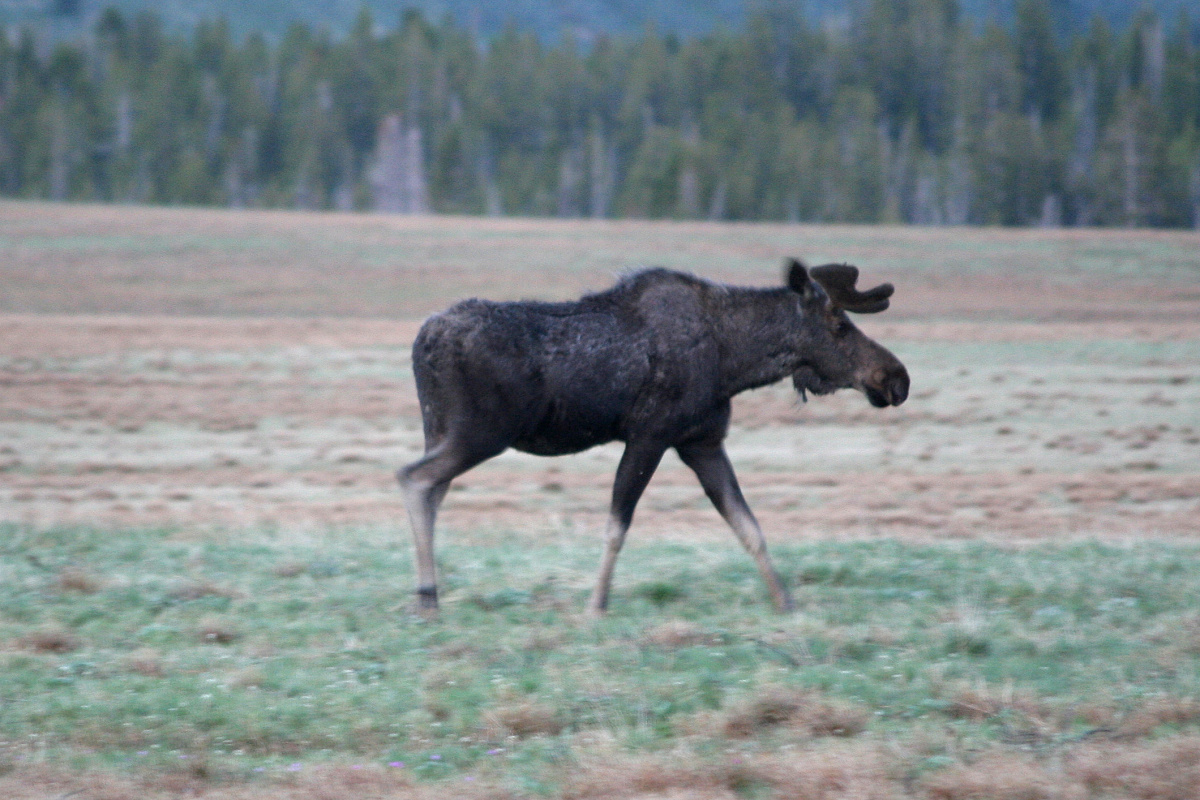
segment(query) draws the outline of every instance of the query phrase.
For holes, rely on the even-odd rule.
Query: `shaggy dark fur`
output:
[[[730,399],[740,392],[791,377],[798,391],[825,394],[840,388],[859,388],[876,407],[901,404],[908,395],[909,379],[905,368],[891,353],[862,334],[846,316],[846,310],[869,313],[887,308],[890,284],[861,293],[853,288],[858,270],[840,264],[808,269],[791,260],[783,287],[772,289],[730,287],[665,269],[650,269],[627,276],[610,289],[567,303],[464,301],[425,321],[413,346],[413,362],[426,439],[426,456],[398,472],[416,537],[419,596],[423,608],[437,607],[432,533],[436,511],[453,478],[510,447],[540,455],[564,455],[616,440],[627,444],[614,483],[605,557],[589,609],[604,611],[615,560],[639,498],[667,448],[675,448],[759,566],[777,607],[791,608],[791,600],[770,563],[758,525],[743,498],[722,445],[729,422]]]

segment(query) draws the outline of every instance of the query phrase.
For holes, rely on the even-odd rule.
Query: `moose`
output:
[[[413,344],[412,360],[425,437],[425,455],[397,472],[414,533],[419,607],[429,613],[438,603],[433,543],[435,515],[454,478],[509,448],[544,456],[571,454],[614,440],[625,443],[613,484],[602,562],[587,611],[601,615],[607,608],[614,567],[638,501],[667,449],[674,448],[758,567],[776,609],[792,610],[792,599],[771,562],[760,527],[743,496],[724,446],[734,395],[790,377],[801,398],[854,387],[875,407],[899,406],[907,397],[910,377],[900,360],[853,325],[846,313],[876,313],[887,309],[894,287],[887,283],[865,291],[856,290],[858,268],[841,263],[808,268],[796,258],[785,262],[785,285],[777,288],[736,288],[663,268],[644,269],[621,278],[612,288],[569,302],[465,300],[425,320]]]

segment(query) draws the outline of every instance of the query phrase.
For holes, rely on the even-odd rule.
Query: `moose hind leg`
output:
[[[484,450],[468,449],[445,440],[420,459],[397,472],[413,532],[417,573],[417,592],[420,609],[437,609],[437,580],[434,556],[434,528],[437,511],[447,492],[453,478],[501,451],[503,447]]]
[[[738,539],[755,561],[776,609],[781,612],[791,611],[794,607],[792,599],[779,577],[770,559],[761,529],[740,490],[734,471],[722,445],[681,446],[676,449],[681,458],[696,474],[706,494],[729,525]]]
[[[595,615],[601,614],[607,609],[609,593],[616,560],[631,522],[636,505],[658,465],[666,448],[655,444],[640,444],[628,443],[618,466],[614,482],[612,499],[605,537],[605,548],[595,588],[588,604],[588,613]]]

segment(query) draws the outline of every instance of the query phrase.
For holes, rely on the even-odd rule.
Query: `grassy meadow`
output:
[[[731,549],[718,554],[679,544],[632,545],[621,568],[621,591],[611,615],[597,622],[580,616],[596,548],[576,543],[530,547],[516,531],[496,531],[489,546],[445,546],[441,558],[450,601],[436,622],[412,614],[398,588],[412,584],[406,543],[354,530],[333,531],[298,542],[267,532],[227,541],[186,541],[177,531],[58,528],[37,530],[5,529],[0,638],[9,642],[0,672],[6,771],[32,762],[139,773],[182,773],[211,785],[245,782],[273,787],[333,768],[379,771],[396,782],[484,781],[512,794],[606,796],[608,771],[686,760],[676,788],[740,765],[743,784],[725,788],[751,797],[792,790],[803,775],[778,774],[795,754],[844,752],[849,781],[865,758],[888,766],[872,792],[929,793],[952,771],[983,757],[1016,761],[1032,781],[1098,787],[1112,777],[1089,759],[1091,749],[1122,753],[1183,735],[1200,723],[1200,547],[1078,543],[1015,549],[987,543],[920,545],[887,540],[776,548],[782,572],[795,588],[800,611],[784,618],[770,612],[750,561]]]
[[[423,218],[2,203],[0,219],[0,797],[131,798],[891,798],[928,800],[1193,799],[1200,781],[1200,237],[1191,232],[1035,231]],[[737,399],[728,450],[799,610],[775,615],[754,568],[675,456],[666,458],[642,502],[617,568],[610,614],[596,621],[581,613],[594,576],[617,445],[558,460],[506,454],[462,477],[448,497],[438,527],[443,609],[433,620],[415,613],[410,538],[392,471],[420,454],[422,439],[406,349],[422,317],[463,296],[564,298],[604,287],[626,267],[659,263],[742,284],[774,284],[783,255],[858,263],[868,280],[897,284],[895,308],[861,325],[905,360],[914,378],[909,403],[881,413],[850,393],[800,404],[787,386],[760,390]]]

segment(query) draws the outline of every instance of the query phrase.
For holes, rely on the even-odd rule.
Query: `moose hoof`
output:
[[[437,591],[436,586],[423,587],[418,588],[417,593],[419,609],[423,611],[434,611],[438,608]]]
[[[607,602],[598,602],[594,599],[589,601],[585,611],[586,616],[593,618],[601,618],[605,616],[607,612]]]

